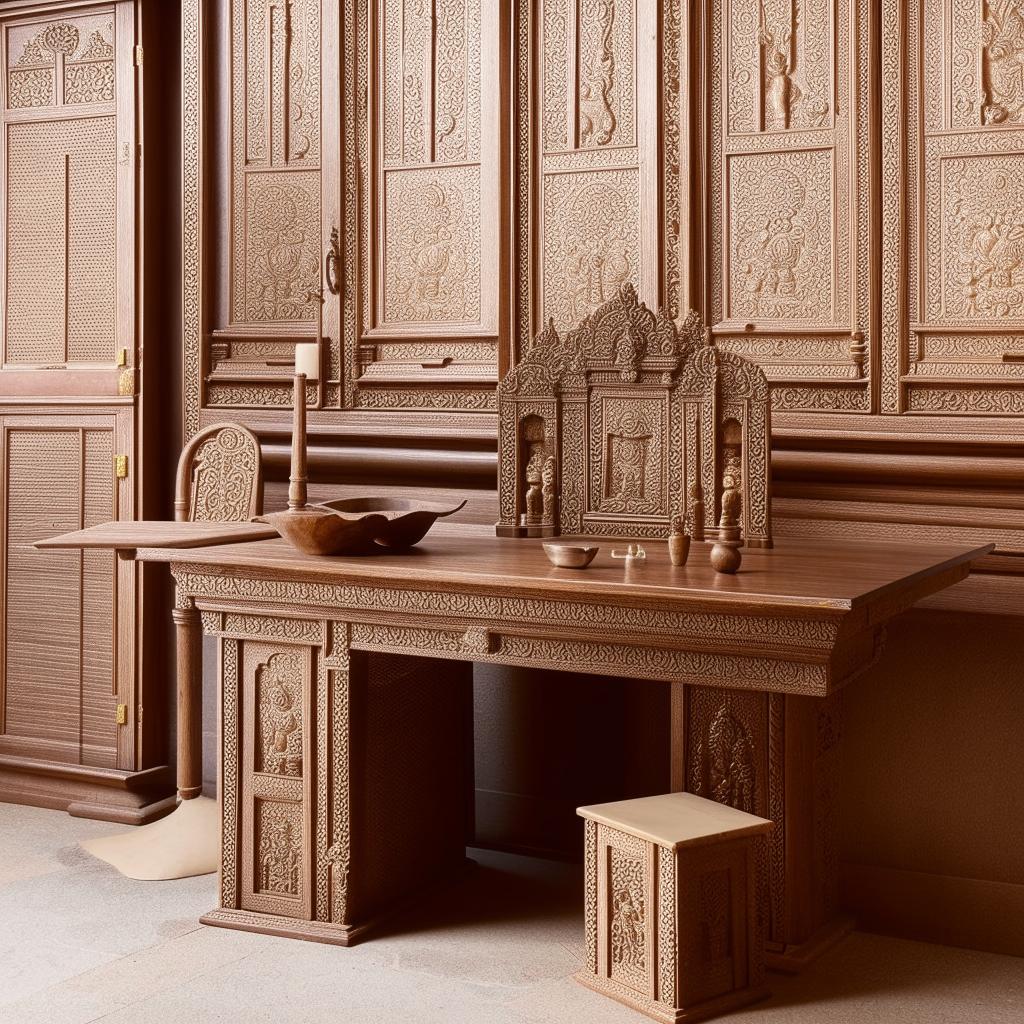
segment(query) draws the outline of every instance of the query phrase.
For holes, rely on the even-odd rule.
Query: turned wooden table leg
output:
[[[177,787],[180,800],[189,800],[200,796],[202,791],[202,632],[200,615],[190,600],[187,607],[174,607],[173,614],[176,630],[177,686]]]

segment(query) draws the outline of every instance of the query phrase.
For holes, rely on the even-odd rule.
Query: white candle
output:
[[[305,343],[295,345],[295,373],[304,375],[308,381],[314,381],[319,379],[319,345],[315,343]]]

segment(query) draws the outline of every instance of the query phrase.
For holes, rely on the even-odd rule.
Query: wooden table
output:
[[[880,657],[886,621],[923,597],[961,580],[991,547],[782,541],[771,551],[746,550],[742,570],[734,577],[717,575],[708,566],[708,545],[694,544],[687,567],[671,567],[664,543],[648,542],[646,563],[611,561],[608,541],[589,570],[555,569],[536,542],[437,532],[411,552],[364,558],[302,556],[279,539],[203,547],[138,549],[138,559],[171,564],[179,613],[200,612],[205,631],[220,638],[222,858],[219,907],[203,919],[208,923],[348,945],[399,901],[463,864],[470,723],[464,713],[468,666],[474,661],[615,675],[668,683],[672,688],[673,737],[669,788],[692,790],[776,821],[769,850],[769,887],[760,900],[775,966],[796,969],[841,930],[837,901],[836,772],[841,729],[839,691]]]

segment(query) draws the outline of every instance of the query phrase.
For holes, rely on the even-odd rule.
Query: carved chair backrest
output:
[[[245,522],[262,513],[263,487],[260,443],[252,432],[239,424],[221,423],[206,428],[195,435],[183,450],[178,464],[175,495],[175,521],[214,522]]]
[[[550,536],[560,534],[666,537],[678,521],[697,539],[715,535],[724,509],[738,510],[743,539],[751,546],[771,547],[770,500],[770,415],[768,383],[760,367],[718,347],[693,311],[680,326],[663,313],[655,314],[639,300],[633,286],[628,284],[563,337],[550,322],[499,385],[499,536]]]

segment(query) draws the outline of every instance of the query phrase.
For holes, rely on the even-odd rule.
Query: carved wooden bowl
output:
[[[382,549],[401,549],[413,546],[423,538],[437,519],[454,514],[465,506],[465,501],[454,507],[439,503],[421,502],[408,499],[367,497],[343,499],[303,508],[264,515],[259,519],[272,526],[292,545],[305,553],[317,555],[366,555]]]

